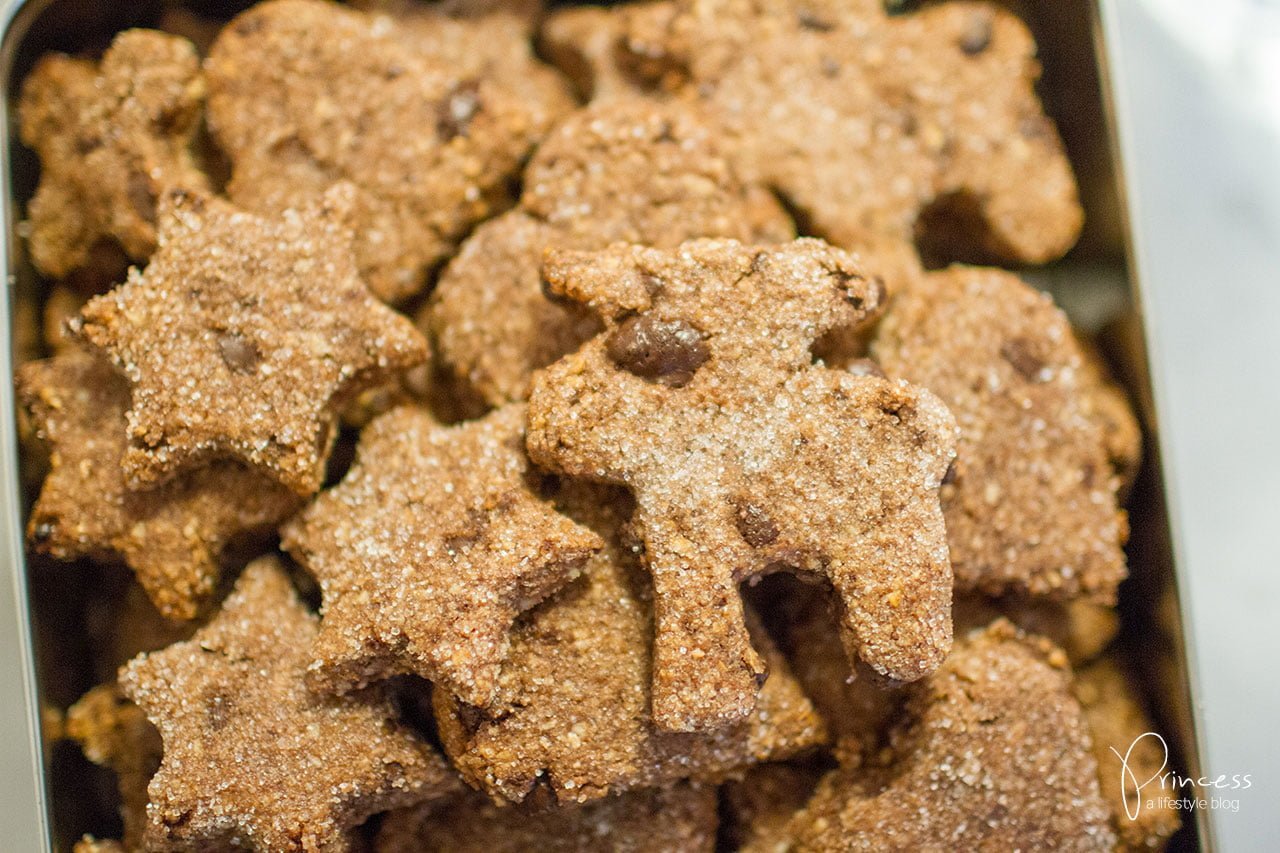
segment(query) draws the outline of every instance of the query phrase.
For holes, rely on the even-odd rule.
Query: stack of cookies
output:
[[[1140,434],[1126,400],[1093,350],[1050,299],[1001,267],[1053,261],[1074,245],[1083,221],[1069,162],[1036,96],[1035,45],[1022,21],[1000,6],[957,0],[891,13],[880,0],[665,0],[546,10],[535,0],[267,0],[224,23],[170,10],[157,29],[122,32],[100,56],[46,55],[24,81],[21,133],[43,166],[26,225],[30,259],[45,280],[42,358],[19,367],[29,471],[45,473],[27,525],[31,550],[54,559],[127,566],[129,585],[102,590],[92,645],[101,682],[65,712],[64,735],[117,777],[120,841],[81,838],[77,850],[660,851],[1154,849],[1179,827],[1173,810],[1125,808],[1165,755],[1127,745],[1152,726],[1113,642],[1128,523],[1121,503],[1139,463]]]

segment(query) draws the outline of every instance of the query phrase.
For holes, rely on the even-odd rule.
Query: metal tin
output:
[[[1128,645],[1158,702],[1156,723],[1173,741],[1178,771],[1198,777],[1201,764],[1182,607],[1157,613],[1157,601],[1177,596],[1172,537],[1165,510],[1160,445],[1140,315],[1130,312],[1129,334],[1111,335],[1108,351],[1139,408],[1145,428],[1145,467],[1131,505],[1133,579],[1126,586],[1122,606]],[[0,683],[10,689],[0,690],[0,758],[6,770],[5,794],[0,800],[0,846],[14,850],[48,849],[53,836],[40,733],[40,706],[22,535],[24,502],[20,484],[12,382],[0,382],[0,545],[11,572],[10,583],[0,583]],[[5,83],[5,132],[0,135],[0,181],[7,204],[0,239],[7,265],[8,297],[0,306],[0,325],[10,344],[0,348],[0,374],[12,376],[16,295],[21,288],[38,286],[25,260],[18,229],[37,164],[29,157],[16,158],[11,100],[27,64],[44,48],[73,49],[105,44],[115,31],[152,20],[161,7],[160,1],[119,4],[106,0],[0,0],[0,24],[4,29],[0,66]],[[1118,198],[1118,159],[1103,122],[1079,128],[1070,123],[1080,115],[1103,116],[1105,85],[1080,92],[1079,74],[1094,67],[1092,37],[1097,32],[1089,5],[1046,1],[1032,8],[1050,37],[1039,31],[1051,112],[1055,83],[1070,83],[1072,97],[1055,111],[1076,160],[1089,220],[1107,222],[1108,200]],[[1096,228],[1070,260],[1030,276],[1052,291],[1075,321],[1093,331],[1139,306],[1136,283],[1126,272],[1119,240],[1131,243],[1130,236],[1115,228],[1111,242]],[[1209,814],[1199,811],[1183,816],[1195,825],[1180,836],[1178,846],[1210,848]],[[1081,171],[1080,151],[1098,159],[1087,174]]]

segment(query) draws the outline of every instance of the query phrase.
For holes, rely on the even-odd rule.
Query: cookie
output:
[[[933,3],[908,14],[889,16],[879,2],[772,0],[673,0],[623,10],[619,36],[607,58],[618,67],[596,75],[625,74],[633,87],[652,89],[695,106],[733,146],[735,162],[746,179],[774,186],[806,225],[800,229],[852,249],[881,234],[913,241],[919,231],[937,229],[964,237],[961,257],[977,253],[1009,261],[1039,263],[1058,257],[1073,245],[1083,223],[1075,183],[1055,127],[1045,115],[1033,88],[1039,73],[1032,36],[1018,18],[995,5],[969,2]],[[938,245],[945,255],[955,257],[955,246]]]
[[[161,763],[162,745],[159,733],[137,706],[123,695],[116,684],[110,683],[93,688],[67,710],[65,736],[78,743],[85,757],[95,764],[109,769],[115,774],[120,794],[120,811],[125,849],[140,850],[147,821],[148,785]]]
[[[409,298],[425,286],[427,272],[446,257],[470,226],[510,204],[509,182],[544,129],[526,104],[491,76],[475,76],[413,46],[388,15],[369,15],[320,0],[269,0],[238,16],[224,29],[207,60],[210,129],[232,162],[233,172],[227,189],[233,201],[253,211],[274,213],[316,200],[333,183],[346,180],[356,185],[354,226],[359,271],[379,297],[392,302]]]
[[[885,850],[949,850],[959,844],[970,850],[1110,850],[1115,842],[1101,794],[1087,724],[1080,706],[1072,694],[1064,656],[1048,644],[1021,636],[1009,623],[1000,623],[957,642],[954,652],[931,678],[907,688],[910,694],[903,717],[896,724],[883,751],[868,765],[838,770],[825,778],[806,807],[794,815],[787,828],[791,849],[818,851]]]
[[[322,628],[313,650],[312,686],[341,692],[395,674],[419,674],[477,707],[490,704],[508,647],[508,633],[517,616],[569,581],[601,543],[595,534],[564,517],[534,491],[536,480],[522,449],[525,409],[517,404],[455,427],[443,427],[424,411],[404,406],[376,419],[362,432],[355,463],[341,484],[323,494],[282,530],[283,546],[319,580],[324,599]]]
[[[456,782],[439,757],[423,741],[392,720],[392,705],[376,690],[337,699],[313,695],[305,686],[304,676],[319,624],[297,598],[278,560],[266,558],[248,566],[218,616],[190,640],[135,659],[120,671],[122,689],[160,730],[165,757],[149,786],[147,845],[155,848],[190,847],[211,848],[238,843],[262,851],[349,850],[349,832],[374,813],[456,793]]]
[[[540,808],[532,804],[502,808],[477,793],[441,806],[394,812],[386,817],[374,846],[376,853],[406,853],[428,849],[442,853],[524,853],[535,849],[541,853],[588,853],[606,848],[617,853],[711,853],[716,849],[717,803],[715,788],[680,785],[668,788],[639,791],[578,806]]]
[[[955,414],[961,430],[956,462],[942,493],[952,563],[958,589],[996,596],[1010,592],[1067,599],[1082,597],[1104,604],[1114,603],[1117,586],[1127,573],[1123,546],[1127,536],[1127,518],[1116,502],[1121,483],[1113,464],[1105,426],[1096,414],[1095,387],[1067,317],[1047,297],[1012,274],[992,269],[955,267],[926,277],[897,297],[877,332],[872,352],[888,375],[921,384],[941,397]]]
[[[955,424],[942,402],[922,388],[813,366],[811,344],[831,328],[857,325],[879,310],[882,291],[846,254],[814,239],[764,249],[726,240],[699,240],[668,251],[621,245],[596,253],[550,252],[543,274],[553,292],[590,306],[605,322],[605,332],[533,378],[527,443],[533,462],[565,474],[627,485],[638,500],[637,525],[655,587],[654,716],[659,726],[676,731],[706,730],[743,718],[752,709],[763,670],[747,636],[737,584],[751,576],[778,570],[810,573],[829,579],[841,604],[845,647],[890,680],[912,681],[937,667],[949,648],[951,579],[937,489],[954,453]]]
[[[205,87],[195,49],[188,40],[153,31],[132,30],[119,34],[98,63],[57,54],[42,57],[23,84],[18,106],[20,137],[39,154],[41,181],[29,205],[30,235],[28,243],[33,263],[46,276],[63,277],[91,263],[100,242],[116,241],[133,261],[145,261],[156,247],[157,198],[174,187],[202,190],[207,184],[191,148],[203,109]]]
[[[319,489],[341,399],[395,371],[425,361],[428,345],[408,321],[375,299],[358,276],[351,248],[353,187],[336,185],[314,204],[267,218],[247,213],[218,198],[182,191],[166,194],[160,204],[161,244],[145,271],[133,271],[125,284],[87,303],[78,321],[78,335],[106,351],[129,379],[132,396],[129,414],[129,446],[122,462],[131,488],[149,486],[216,458],[237,458],[304,496]]]
[[[1083,599],[1062,602],[1049,599],[1016,596],[994,599],[972,593],[960,593],[952,601],[956,635],[960,635],[985,626],[998,619],[1006,619],[1025,632],[1046,638],[1064,651],[1073,666],[1079,666],[1095,659],[1108,648],[1119,632],[1120,617],[1115,609]]]
[[[706,125],[679,106],[630,99],[587,108],[570,116],[549,135],[527,167],[520,207],[479,227],[447,267],[419,324],[432,335],[444,364],[492,406],[527,397],[530,374],[572,351],[601,329],[596,318],[584,308],[547,299],[539,275],[545,248],[602,249],[619,240],[670,249],[689,238],[718,236],[773,242],[790,240],[795,234],[789,220],[768,191],[739,181]]]
[[[542,0],[436,0],[432,2],[417,0],[358,0],[352,4],[363,11],[390,15],[408,44],[448,68],[460,78],[490,79],[506,93],[514,97],[527,112],[531,125],[543,133],[578,104],[567,79],[537,59],[533,51],[533,35],[544,12]]]
[[[169,619],[192,619],[212,593],[220,575],[220,556],[227,543],[240,536],[266,532],[297,509],[301,501],[289,490],[235,461],[219,461],[150,490],[132,491],[121,469],[130,447],[126,415],[130,402],[128,382],[101,355],[77,346],[53,358],[24,365],[17,373],[18,395],[50,450],[50,468],[27,523],[27,538],[34,550],[65,560],[88,556],[102,561],[119,558],[128,564],[156,608]]]
[[[1160,850],[1181,825],[1178,810],[1171,806],[1168,788],[1161,791],[1162,796],[1143,795],[1135,789],[1135,784],[1169,771],[1167,753],[1159,740],[1146,734],[1156,730],[1143,707],[1141,698],[1123,667],[1112,655],[1093,662],[1076,673],[1073,690],[1081,704],[1092,735],[1094,754],[1099,768],[1101,793],[1111,810],[1113,827],[1119,840],[1118,851]],[[1130,819],[1128,809],[1134,809],[1139,798],[1143,802],[1134,819]],[[1123,772],[1126,765],[1131,773]]]
[[[540,44],[549,61],[570,79],[581,96],[589,101],[600,102],[644,94],[643,87],[629,77],[620,64],[626,16],[646,2],[629,2],[610,6],[568,5],[552,10],[543,23],[540,34]]]
[[[824,743],[825,729],[785,663],[761,630],[752,637],[770,670],[754,712],[746,719],[708,733],[674,733],[661,730],[653,722],[650,684],[653,606],[650,584],[619,533],[631,510],[625,494],[578,482],[567,484],[556,498],[562,510],[596,530],[607,546],[588,561],[581,578],[523,618],[512,633],[510,655],[500,677],[497,697],[491,708],[479,713],[438,692],[435,699],[437,725],[447,753],[465,780],[492,796],[519,801],[545,794],[559,803],[584,802],[640,788],[668,785],[683,778],[716,783],[758,761],[787,758]]]

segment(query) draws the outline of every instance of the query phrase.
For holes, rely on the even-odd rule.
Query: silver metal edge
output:
[[[0,730],[7,742],[0,748],[5,768],[6,784],[0,807],[0,845],[9,850],[51,850],[50,818],[44,781],[44,757],[27,585],[17,443],[11,346],[0,346],[0,440],[0,549],[11,573],[10,584],[0,583],[0,684],[11,685],[21,678],[22,692],[0,691]],[[0,234],[0,247],[6,266],[6,293],[0,304],[0,329],[10,330],[16,250],[11,243],[16,214],[10,201],[9,148],[10,119],[7,91],[0,93],[3,114],[0,134],[0,196],[3,200],[4,219]],[[26,29],[15,21],[26,0],[0,0],[0,31],[4,32],[0,55],[0,80],[9,81],[16,45]],[[9,739],[16,732],[26,732],[25,743]]]
[[[1142,210],[1132,169],[1125,167],[1137,161],[1136,141],[1132,126],[1124,117],[1133,113],[1129,100],[1133,93],[1126,83],[1121,56],[1123,42],[1116,4],[1127,0],[1097,0],[1096,7],[1102,37],[1097,52],[1113,162],[1117,169],[1116,181],[1124,217],[1125,246],[1128,257],[1130,284],[1141,322],[1150,388],[1157,423],[1169,423],[1165,372],[1156,355],[1162,351],[1161,339],[1153,315],[1145,308],[1151,304],[1151,281],[1144,273],[1148,248],[1141,232]],[[1168,462],[1167,457],[1161,457],[1162,478],[1179,609],[1183,648],[1182,665],[1188,681],[1192,742],[1184,746],[1195,753],[1191,758],[1198,774],[1207,754],[1202,706],[1196,699],[1202,695],[1196,656],[1192,652],[1196,647],[1192,620],[1186,609],[1191,593],[1185,571],[1179,571],[1186,552],[1181,539],[1174,480],[1164,469]],[[1217,849],[1212,810],[1202,809],[1193,813],[1201,848],[1210,851]]]

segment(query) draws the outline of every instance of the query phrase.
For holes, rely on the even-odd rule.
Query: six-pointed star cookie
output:
[[[845,645],[884,676],[909,682],[935,669],[949,648],[951,576],[937,488],[954,454],[955,424],[944,404],[924,389],[875,377],[858,377],[812,365],[813,341],[833,328],[857,325],[879,310],[883,289],[866,279],[852,257],[817,240],[802,240],[772,248],[749,247],[732,240],[699,240],[668,251],[621,245],[599,253],[549,252],[544,274],[552,291],[589,305],[605,322],[607,331],[533,378],[527,443],[534,462],[571,475],[628,485],[639,503],[636,520],[656,590],[653,714],[662,727],[683,731],[711,727],[742,717],[753,706],[763,668],[748,639],[737,584],[752,575],[783,569],[817,574],[831,581],[841,606]],[[701,676],[708,667],[726,676],[708,681]]]
[[[215,457],[234,457],[263,470],[302,495],[319,489],[341,398],[390,374],[426,360],[427,344],[409,322],[373,297],[357,274],[351,246],[350,214],[353,189],[340,183],[312,205],[268,218],[249,214],[220,199],[184,191],[169,192],[161,199],[159,248],[144,272],[133,271],[125,284],[85,305],[78,323],[80,335],[106,350],[130,379],[129,448],[123,461],[131,486],[154,484]]]
[[[136,261],[145,260],[154,249],[157,195],[173,186],[204,189],[207,183],[190,148],[200,119],[205,89],[195,49],[187,40],[157,32],[132,29],[119,35],[98,64],[54,53],[42,59],[24,83],[19,108],[22,140],[40,154],[42,179],[28,210],[31,221],[30,249],[34,264],[46,275],[62,277],[91,262],[95,243],[112,238]]]
[[[445,258],[470,226],[510,203],[509,182],[544,129],[534,112],[491,75],[474,76],[412,45],[391,17],[367,14],[320,0],[269,0],[233,19],[217,40],[207,62],[210,128],[233,164],[227,191],[235,202],[254,211],[279,211],[315,198],[334,182],[347,179],[356,186],[357,255],[360,271],[378,296],[392,302],[414,295],[427,283],[426,271]]]
[[[487,705],[496,689],[498,670],[508,651],[508,632],[517,615],[564,585],[602,543],[594,533],[563,516],[534,492],[536,474],[530,471],[522,444],[525,410],[518,404],[456,427],[442,427],[426,411],[406,406],[375,419],[362,433],[355,464],[342,483],[325,493],[282,531],[284,547],[319,579],[324,599],[322,630],[314,649],[313,685],[341,691],[398,673],[412,673],[430,679],[474,706]]]
[[[299,601],[278,561],[267,557],[248,566],[218,616],[190,640],[135,659],[121,670],[121,687],[161,731],[164,760],[149,787],[147,839],[150,849],[219,849],[219,845],[237,844],[264,851],[347,850],[347,833],[374,813],[455,793],[457,785],[441,758],[416,736],[392,720],[392,705],[378,690],[340,698],[313,695],[304,682],[310,646],[318,630],[317,621]]]
[[[874,246],[885,234],[909,241],[923,228],[943,257],[980,254],[1027,262],[1049,261],[1071,248],[1083,223],[1074,180],[1054,124],[1045,116],[1033,87],[1039,73],[1032,36],[1017,17],[991,3],[939,2],[908,14],[888,16],[880,0],[671,0],[627,6],[588,25],[618,33],[605,53],[584,51],[580,61],[616,63],[596,77],[630,80],[630,87],[658,91],[693,105],[725,136],[743,177],[775,187],[809,223],[809,231],[850,249]]]
[[[17,374],[18,392],[40,436],[50,447],[50,470],[28,521],[28,536],[35,549],[65,560],[85,556],[101,559],[124,558],[159,611],[171,619],[191,619],[215,587],[220,573],[219,553],[235,534],[270,528],[293,512],[301,502],[290,490],[235,461],[218,461],[150,490],[130,491],[120,465],[129,448],[126,415],[130,397],[127,381],[99,354],[79,345],[51,359],[25,364]]]

